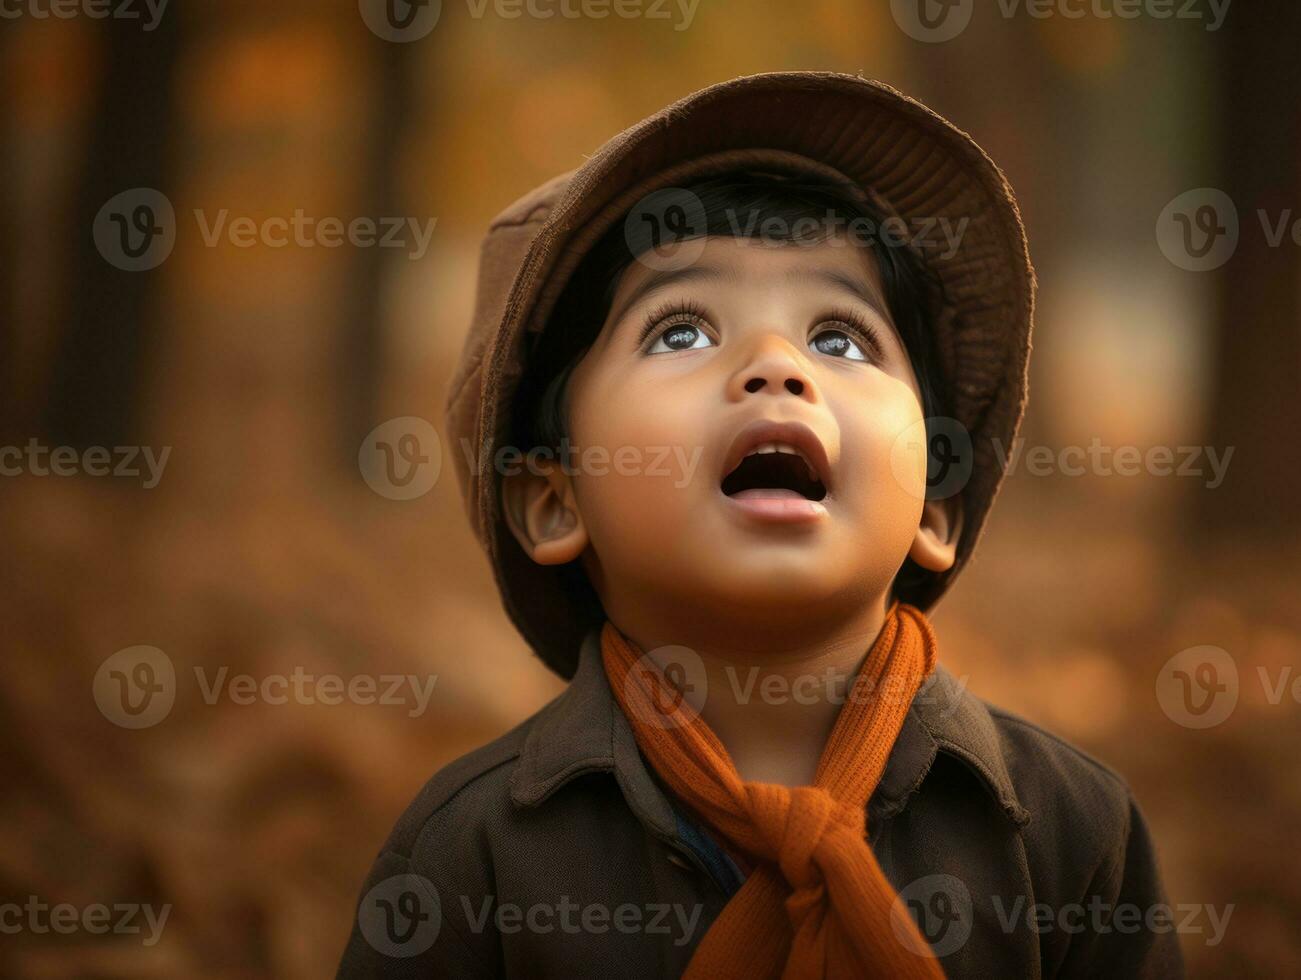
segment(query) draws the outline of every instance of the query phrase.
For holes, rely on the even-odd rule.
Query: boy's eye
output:
[[[835,357],[842,357],[847,359],[864,361],[868,359],[856,341],[843,331],[835,329],[828,329],[817,334],[811,342],[811,346],[820,353]]]
[[[708,335],[698,327],[689,323],[678,323],[667,327],[659,336],[647,353],[653,354],[701,348],[712,346],[712,342]]]

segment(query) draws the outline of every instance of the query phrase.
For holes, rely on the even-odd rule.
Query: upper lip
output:
[[[722,475],[722,479],[731,474],[746,456],[757,447],[766,443],[783,443],[794,447],[812,467],[818,479],[829,493],[832,488],[830,477],[830,465],[826,451],[820,439],[808,425],[800,422],[760,419],[746,425],[735,436],[726,455]]]

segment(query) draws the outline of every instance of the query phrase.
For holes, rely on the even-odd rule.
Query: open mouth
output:
[[[729,497],[752,498],[783,498],[822,501],[828,494],[812,463],[795,447],[787,444],[771,442],[755,446],[723,479],[721,489]]]

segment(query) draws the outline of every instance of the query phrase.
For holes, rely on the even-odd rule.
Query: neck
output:
[[[829,610],[802,608],[798,621],[733,622],[725,617],[683,616],[680,607],[674,617],[646,616],[644,609],[611,611],[611,619],[617,628],[643,651],[652,652],[671,646],[686,647],[700,657],[707,681],[707,695],[700,706],[700,716],[723,744],[742,780],[796,786],[812,784],[816,770],[851,683],[882,628],[887,610],[887,595],[873,601],[855,603],[851,611],[828,616]]]

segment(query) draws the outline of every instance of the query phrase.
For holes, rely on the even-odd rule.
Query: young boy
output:
[[[780,73],[742,78],[701,91],[614,138],[579,170],[542,186],[496,219],[483,248],[477,314],[448,400],[448,435],[472,449],[455,455],[471,521],[490,555],[509,616],[569,690],[514,730],[438,772],[399,821],[367,880],[340,977],[1179,977],[1181,960],[1145,823],[1121,777],[1050,734],[981,701],[945,671],[926,615],[971,553],[1003,473],[993,443],[1010,444],[1023,413],[1035,282],[1015,201],[1001,173],[970,139],[924,107],[881,84],[830,73]]]

